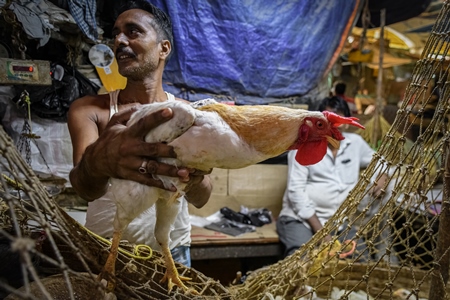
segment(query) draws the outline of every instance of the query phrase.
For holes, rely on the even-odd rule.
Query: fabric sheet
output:
[[[286,1],[237,0],[221,1],[197,0],[187,1],[151,0],[152,3],[164,10],[170,15],[174,26],[174,54],[165,69],[164,78],[167,83],[166,90],[184,99],[197,100],[216,95],[220,95],[241,104],[258,104],[274,102],[305,94],[316,86],[336,60],[342,45],[358,14],[360,7],[360,0]]]

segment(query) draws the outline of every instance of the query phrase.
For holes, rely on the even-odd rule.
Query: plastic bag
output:
[[[255,227],[251,225],[247,225],[227,219],[223,219],[218,222],[212,223],[204,227],[208,229],[223,233],[233,236],[238,236],[248,232],[253,232],[255,231]]]
[[[272,222],[272,216],[269,210],[264,208],[260,209],[250,210],[244,213],[242,212],[236,212],[231,209],[227,207],[224,207],[219,210],[225,218],[232,221],[242,223],[242,224],[253,225],[259,227]]]

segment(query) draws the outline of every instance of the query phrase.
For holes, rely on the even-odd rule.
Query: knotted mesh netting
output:
[[[450,144],[449,117],[450,112],[449,61],[450,4],[445,2],[420,59],[416,64],[411,81],[408,86],[402,104],[392,125],[382,138],[380,146],[372,161],[346,200],[324,228],[294,254],[275,264],[253,271],[241,285],[227,287],[195,270],[176,264],[181,275],[193,278],[185,284],[195,289],[200,295],[186,295],[175,289],[168,295],[167,285],[159,283],[164,274],[164,263],[159,252],[133,254],[133,246],[125,243],[118,258],[116,269],[117,284],[115,295],[119,299],[359,299],[415,299],[421,297],[437,300],[449,299],[450,231],[449,191],[450,179]],[[59,295],[57,299],[104,299],[103,285],[95,279],[104,264],[110,246],[108,242],[92,234],[71,218],[58,205],[18,152],[12,140],[0,129],[1,172],[0,185],[0,257],[7,274],[0,274],[0,289],[6,299],[52,299]],[[381,197],[371,197],[370,189],[383,175],[388,174]],[[413,129],[418,133],[413,143],[409,144],[407,138]],[[352,239],[345,238],[350,230],[357,230],[357,235]],[[324,237],[332,235],[332,240],[324,243]],[[136,256],[149,256],[148,260]]]

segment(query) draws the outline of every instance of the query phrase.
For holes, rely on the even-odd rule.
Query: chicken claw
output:
[[[164,257],[165,259],[166,271],[163,278],[161,279],[160,283],[167,281],[168,289],[169,294],[175,285],[182,289],[185,294],[189,294],[198,295],[199,293],[195,290],[186,286],[182,281],[188,281],[193,279],[188,277],[180,276],[176,268],[172,257],[169,248],[164,248],[163,251]]]
[[[161,280],[160,283],[165,283],[163,282],[167,281],[168,291],[168,293],[170,293],[175,285],[184,290],[185,294],[191,294],[198,295],[199,293],[195,290],[191,288],[189,288],[181,281],[188,281],[192,279],[192,278],[181,276],[178,275],[178,271],[175,275],[173,272],[169,272],[167,270],[164,276]]]

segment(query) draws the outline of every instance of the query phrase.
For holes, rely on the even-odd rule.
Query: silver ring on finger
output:
[[[141,165],[138,169],[139,173],[144,174],[148,173],[147,172],[147,166],[148,160],[146,159],[144,159]]]

